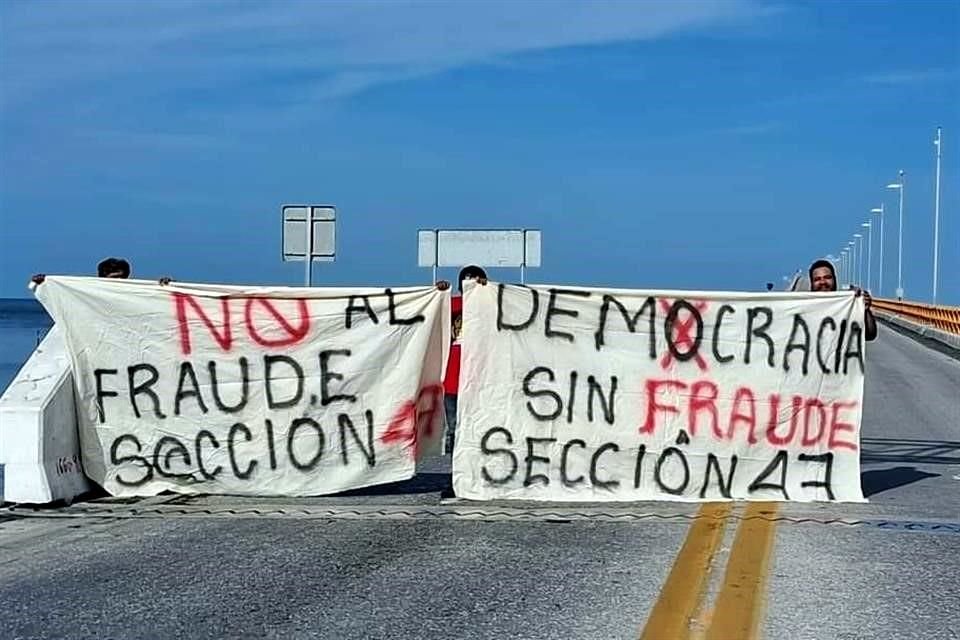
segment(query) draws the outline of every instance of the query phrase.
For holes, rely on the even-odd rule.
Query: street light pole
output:
[[[856,252],[857,256],[857,261],[855,265],[856,272],[855,285],[862,288],[862,269],[863,265],[862,244],[862,234],[856,232],[853,236],[857,244],[857,248]]]
[[[864,284],[865,267],[864,269],[865,258],[863,249],[864,239],[862,233],[858,239],[859,248],[858,246],[858,258],[859,262],[858,271],[858,287],[863,288]]]
[[[853,251],[853,244],[852,240],[848,246],[847,244],[847,281],[843,284],[845,284],[849,287],[853,282],[853,256],[855,255]]]
[[[884,243],[884,205],[882,202],[880,207],[871,209],[871,213],[876,213],[880,216],[879,260],[878,296],[883,296],[883,290],[882,286],[883,282],[883,265]]]
[[[937,148],[936,157],[936,177],[935,200],[934,250],[933,275],[933,289],[932,300],[935,305],[937,300],[938,278],[938,263],[939,255],[938,251],[939,241],[940,189],[941,163],[941,127],[937,127],[937,138],[934,142]]]
[[[872,272],[871,266],[872,264],[872,226],[869,220],[861,225],[864,228],[868,229],[868,245],[867,264],[866,287],[867,292],[871,290]]]
[[[902,251],[903,229],[903,214],[905,181],[905,171],[899,170],[899,182],[887,185],[888,189],[897,189],[899,192],[899,222],[898,245],[898,284],[896,294],[897,299],[902,301],[903,297],[902,268]]]
[[[852,285],[854,280],[854,268],[856,261],[856,243],[852,239],[848,244],[849,253],[847,281],[847,286]]]

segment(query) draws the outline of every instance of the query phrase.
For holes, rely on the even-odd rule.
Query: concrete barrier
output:
[[[906,330],[920,337],[931,339],[953,350],[960,352],[960,335],[952,334],[929,325],[920,324],[893,313],[876,310],[873,312],[878,319]]]
[[[83,472],[78,436],[74,387],[69,358],[61,331],[54,325],[0,398],[0,461],[4,466],[3,502],[43,504],[61,500],[69,502],[94,488]]]

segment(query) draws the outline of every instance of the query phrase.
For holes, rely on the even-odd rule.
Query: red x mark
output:
[[[695,347],[695,339],[691,333],[696,327],[696,317],[688,310],[686,319],[681,320],[678,312],[672,325],[674,336],[673,342],[678,351],[685,346],[687,353]],[[665,369],[670,365],[673,359],[673,353],[668,349],[661,360],[661,367]],[[705,371],[708,364],[698,351],[693,356],[700,370]],[[707,309],[708,303],[704,300],[696,300],[693,305],[701,315]],[[665,314],[669,314],[674,305],[667,299],[660,299],[660,305]]]
[[[410,400],[404,403],[391,419],[387,429],[379,440],[385,444],[399,443],[410,452],[412,458],[416,460],[419,454],[420,436],[431,438],[434,433],[443,390],[441,383],[421,388],[415,400]],[[424,408],[419,407],[425,397],[429,404]]]

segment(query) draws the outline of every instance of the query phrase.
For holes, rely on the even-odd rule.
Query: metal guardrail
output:
[[[940,330],[956,335],[960,335],[960,307],[926,304],[879,298],[873,298],[873,307],[879,310],[887,311],[898,315],[917,323],[934,327]]]

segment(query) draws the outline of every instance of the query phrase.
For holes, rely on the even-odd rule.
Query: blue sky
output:
[[[0,7],[0,297],[21,297],[30,273],[91,273],[100,258],[113,254],[130,258],[136,276],[213,282],[300,284],[303,265],[280,262],[280,204],[291,202],[335,203],[340,215],[338,261],[315,269],[318,284],[411,284],[429,281],[430,271],[416,267],[416,229],[423,227],[529,227],[543,231],[543,267],[528,274],[534,282],[662,288],[755,289],[842,247],[882,199],[887,203],[885,294],[892,295],[896,272],[896,193],[884,189],[902,167],[907,173],[904,237],[904,281],[907,298],[926,300],[931,296],[935,127],[944,126],[940,300],[960,305],[960,4],[953,2],[768,2],[752,0],[652,2],[283,2],[7,2]],[[516,280],[515,270],[493,275]]]

